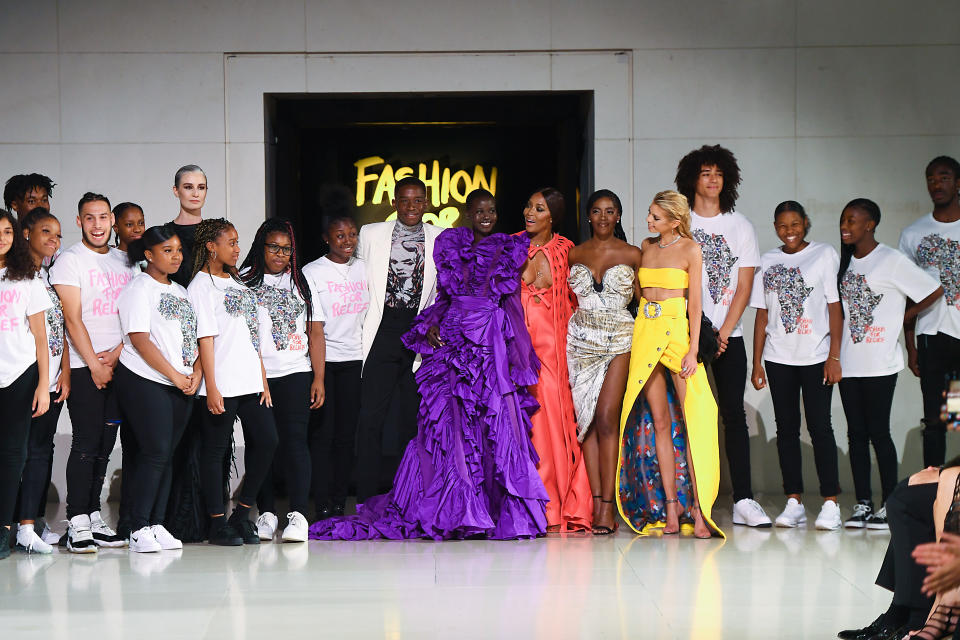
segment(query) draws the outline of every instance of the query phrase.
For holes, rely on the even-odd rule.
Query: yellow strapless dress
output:
[[[675,374],[680,372],[682,358],[689,352],[690,339],[685,297],[675,297],[655,302],[641,298],[639,311],[634,328],[627,387],[622,408],[620,436],[622,444],[628,418],[638,399],[645,383],[658,362]],[[708,526],[718,535],[726,537],[712,519],[712,507],[718,494],[719,477],[718,411],[703,365],[699,363],[695,374],[686,379],[686,394],[683,404],[683,410],[687,439],[696,478],[696,487],[701,511]],[[638,274],[641,287],[657,287],[667,289],[687,289],[689,284],[689,275],[685,270],[673,268],[640,268]],[[618,509],[626,522],[639,533],[625,514],[619,490],[617,496]],[[618,462],[617,478],[621,477]],[[685,512],[692,505],[684,505]]]

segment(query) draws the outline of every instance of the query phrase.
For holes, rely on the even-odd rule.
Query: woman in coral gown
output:
[[[519,298],[520,271],[527,258],[528,238],[492,233],[497,219],[494,197],[487,191],[477,190],[468,195],[466,217],[471,227],[448,229],[437,238],[434,253],[438,271],[437,302],[422,311],[403,340],[407,347],[425,356],[416,376],[422,399],[418,419],[418,434],[408,445],[389,493],[371,498],[358,507],[357,515],[331,518],[312,524],[311,539],[432,538],[436,540],[473,537],[496,539],[533,538],[546,532],[545,506],[548,497],[536,469],[537,456],[531,441],[530,415],[538,409],[526,386],[536,384],[538,363],[525,328]]]
[[[590,529],[592,524],[593,501],[580,444],[577,438],[577,425],[570,384],[566,353],[568,324],[574,310],[576,299],[568,283],[568,255],[573,246],[571,241],[555,232],[563,217],[564,201],[562,194],[554,188],[545,188],[531,195],[524,210],[526,231],[518,235],[529,238],[529,259],[522,273],[521,298],[527,328],[541,366],[539,381],[530,389],[541,408],[533,417],[533,443],[540,458],[539,473],[550,499],[547,508],[548,533]]]

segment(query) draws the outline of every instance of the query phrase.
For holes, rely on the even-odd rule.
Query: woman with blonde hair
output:
[[[625,428],[642,391],[652,416],[658,471],[651,466],[649,478],[639,478],[639,483],[621,483],[617,505],[628,524],[639,533],[641,529],[624,510],[624,504],[631,501],[633,492],[642,490],[647,481],[662,482],[665,508],[663,534],[674,534],[680,531],[681,519],[693,521],[695,537],[704,538],[723,534],[711,519],[712,506],[718,492],[719,476],[719,458],[717,428],[717,408],[702,364],[697,360],[701,320],[701,251],[690,231],[690,212],[686,197],[675,191],[662,191],[655,196],[648,210],[647,222],[649,231],[658,235],[643,242],[638,278],[642,295],[632,343],[630,368],[621,418],[621,443]],[[673,437],[667,382],[672,382],[686,428],[678,437]],[[686,444],[685,457],[678,456],[675,448]]]

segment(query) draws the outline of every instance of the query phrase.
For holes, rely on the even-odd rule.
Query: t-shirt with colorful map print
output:
[[[261,354],[268,379],[297,373],[310,372],[312,368],[309,356],[309,346],[306,305],[296,288],[292,284],[291,273],[287,271],[280,275],[264,274],[263,283],[252,289],[256,297],[261,343]],[[309,282],[307,286],[311,288],[312,308],[310,321],[323,322],[325,318],[317,293]]]
[[[938,222],[931,213],[922,217],[906,228],[901,234],[899,248],[903,253],[932,277],[940,282],[944,289],[943,301],[939,301],[918,316],[916,334],[921,335],[933,335],[942,332],[960,340],[960,221],[949,223]]]
[[[703,217],[691,211],[691,228],[694,239],[700,244],[703,258],[702,289],[702,299],[703,311],[716,329],[720,328],[726,319],[730,306],[738,285],[740,268],[760,266],[760,257],[756,231],[748,219],[736,211],[709,217]],[[731,337],[742,336],[742,323],[739,319]]]
[[[768,361],[793,366],[805,366],[825,362],[829,354],[830,342],[828,304],[838,302],[837,275],[840,257],[832,246],[818,242],[811,242],[795,254],[787,254],[779,247],[763,254],[752,291],[750,306],[768,311],[763,358]]]
[[[187,289],[188,296],[197,316],[197,340],[213,336],[215,382],[217,389],[223,397],[236,397],[264,391],[260,352],[261,338],[259,330],[257,300],[253,291],[233,278],[213,276],[201,270],[193,279]],[[207,382],[206,375],[198,391],[199,396],[207,396]]]
[[[941,285],[901,252],[886,245],[880,244],[861,259],[853,258],[840,283],[839,290],[844,312],[843,339],[841,347],[841,366],[844,377],[873,377],[889,375],[901,371],[905,365],[902,350],[898,340],[902,327],[907,298],[921,300],[935,291]]]

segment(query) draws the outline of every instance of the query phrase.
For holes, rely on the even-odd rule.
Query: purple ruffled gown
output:
[[[531,416],[539,407],[526,388],[537,383],[539,365],[525,326],[519,296],[520,270],[527,257],[529,238],[494,233],[473,246],[473,231],[468,228],[446,229],[436,240],[434,256],[438,271],[437,301],[419,314],[403,341],[408,348],[424,356],[416,377],[421,395],[417,435],[408,445],[389,493],[372,497],[358,507],[357,515],[320,520],[310,527],[311,539],[391,539],[432,538],[436,540],[482,536],[491,539],[531,538],[546,532],[545,504],[549,498],[536,468],[538,458],[531,441]],[[444,345],[434,350],[425,338],[431,326],[438,326]]]

